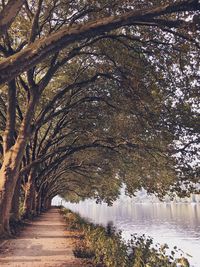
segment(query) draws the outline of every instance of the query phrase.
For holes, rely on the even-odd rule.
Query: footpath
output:
[[[5,242],[0,248],[0,266],[25,267],[79,267],[83,266],[80,260],[74,257],[73,252],[73,244],[77,238],[80,238],[76,232],[66,230],[66,224],[62,216],[57,208],[52,208],[47,212],[43,214],[39,217],[33,221],[29,223],[29,225],[21,232],[19,236],[14,239],[11,239]]]

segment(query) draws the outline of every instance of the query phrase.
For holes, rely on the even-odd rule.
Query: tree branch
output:
[[[7,82],[17,76],[23,72],[28,70],[34,66],[39,63],[45,58],[50,55],[59,51],[65,47],[75,42],[83,40],[87,38],[92,38],[124,26],[137,25],[142,22],[149,21],[160,16],[165,15],[171,14],[176,12],[191,11],[195,11],[200,9],[200,3],[196,0],[191,0],[189,1],[182,1],[174,4],[168,4],[154,8],[146,10],[140,10],[128,12],[122,15],[118,16],[114,16],[102,18],[89,22],[84,25],[80,25],[71,27],[64,27],[58,31],[54,33],[49,36],[36,41],[28,46],[22,51],[4,60],[0,64],[0,84]]]
[[[1,11],[0,16],[0,38],[3,34],[7,33],[6,32],[9,28],[13,22],[15,18],[20,10],[25,1],[26,0],[10,0],[3,10]]]

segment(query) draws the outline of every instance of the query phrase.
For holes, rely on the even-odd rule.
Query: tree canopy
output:
[[[0,232],[6,230],[13,199],[21,194],[24,200],[24,214],[38,210],[56,195],[60,194],[68,199],[76,200],[91,197],[111,203],[118,197],[122,184],[126,185],[126,193],[131,196],[142,188],[161,197],[167,194],[178,194],[182,196],[191,192],[198,191],[199,175],[199,62],[199,27],[200,23],[199,16],[200,4],[198,0],[178,1],[157,1],[103,0],[99,1],[85,0],[73,1],[61,0],[57,1],[39,0],[13,1],[0,1],[0,119],[0,154],[1,166],[0,177],[1,193],[0,206],[2,213]]]

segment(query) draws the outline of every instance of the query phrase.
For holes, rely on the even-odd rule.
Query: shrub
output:
[[[61,209],[61,210],[69,228],[72,229],[78,229],[82,231],[83,235],[83,239],[76,244],[74,251],[74,255],[77,257],[91,259],[94,265],[104,267],[172,267],[176,267],[178,262],[180,267],[190,267],[189,262],[183,257],[175,260],[175,253],[179,251],[175,247],[170,256],[167,252],[168,246],[165,244],[161,246],[158,244],[153,247],[153,241],[151,237],[133,235],[127,244],[122,237],[121,232],[116,230],[110,222],[107,227],[90,223],[86,220],[80,217],[81,216],[66,209]]]

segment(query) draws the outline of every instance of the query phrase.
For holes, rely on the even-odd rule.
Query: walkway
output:
[[[9,240],[0,249],[0,266],[25,267],[78,267],[83,266],[80,261],[73,256],[73,242],[77,237],[76,232],[66,230],[66,226],[64,220],[60,214],[58,209],[52,208],[51,210],[43,214],[35,220],[27,227],[21,232],[20,236],[15,239]]]

